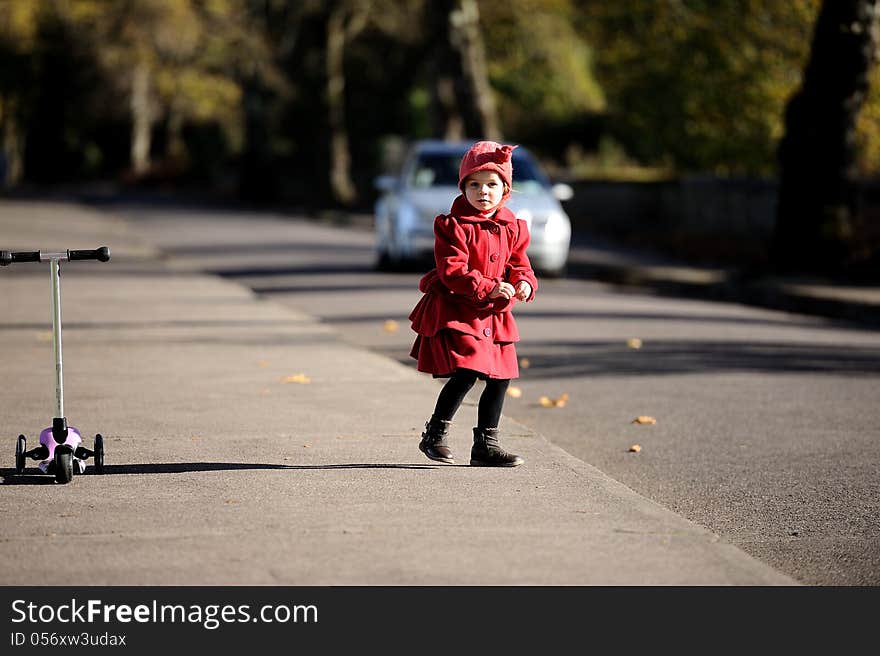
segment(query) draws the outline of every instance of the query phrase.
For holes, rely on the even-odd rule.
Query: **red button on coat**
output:
[[[494,253],[490,255],[490,260],[493,262],[497,261],[499,257],[499,255],[498,253]]]
[[[491,335],[491,329],[489,328],[485,328],[483,331],[484,335],[488,337],[489,336]]]

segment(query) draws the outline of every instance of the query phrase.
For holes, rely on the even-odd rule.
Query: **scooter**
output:
[[[82,445],[82,436],[78,429],[68,425],[64,413],[61,326],[60,261],[96,260],[106,263],[110,258],[109,248],[105,246],[94,250],[69,250],[62,252],[20,252],[0,251],[0,267],[22,262],[48,262],[50,270],[53,337],[55,361],[55,412],[51,426],[41,431],[38,446],[28,452],[26,436],[21,433],[17,439],[15,455],[15,472],[19,475],[24,474],[26,459],[39,460],[38,466],[41,472],[54,475],[57,483],[67,484],[72,480],[74,473],[83,473],[86,468],[85,460],[92,456],[96,475],[103,473],[104,457],[103,438],[101,434],[95,434],[94,449],[89,449]]]

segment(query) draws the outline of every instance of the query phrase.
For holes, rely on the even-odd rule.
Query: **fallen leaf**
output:
[[[302,444],[303,448],[311,448],[311,445],[309,444]]]
[[[539,400],[540,405],[544,407],[564,407],[569,397],[568,393],[564,393],[556,399],[552,399],[546,396],[541,396]]]
[[[640,349],[642,346],[642,340],[637,338],[631,338],[627,340],[627,347],[634,349]]]
[[[635,444],[631,446],[630,446],[628,450],[629,452],[633,452],[637,453],[641,451],[641,447],[639,444]]]
[[[530,366],[530,359],[524,357],[520,359],[519,366],[524,369],[528,369]]]
[[[269,362],[266,360],[259,360],[258,362],[258,366],[262,368],[266,368],[269,366]]]
[[[655,424],[658,422],[655,418],[648,416],[639,416],[633,419],[631,423],[642,424]]]
[[[281,382],[286,384],[289,383],[309,384],[311,381],[309,377],[302,373],[298,373],[298,374],[287,376],[281,379]]]
[[[507,395],[508,395],[514,398],[520,398],[522,395],[522,391],[519,387],[511,386],[507,388]]]
[[[387,332],[395,332],[399,329],[399,325],[397,321],[391,320],[386,320],[383,325],[384,330]]]

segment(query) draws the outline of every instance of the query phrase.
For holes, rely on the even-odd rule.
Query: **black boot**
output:
[[[421,441],[419,444],[419,448],[429,459],[450,464],[454,464],[454,459],[451,451],[446,441],[451,421],[437,419],[432,416],[430,420],[425,424],[425,430],[421,435]]]
[[[513,467],[523,464],[524,460],[520,456],[509,453],[503,450],[498,443],[498,428],[473,428],[474,442],[471,452],[470,466],[505,467]]]

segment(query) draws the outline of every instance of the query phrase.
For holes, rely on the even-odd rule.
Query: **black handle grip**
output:
[[[68,250],[68,257],[69,261],[86,260],[97,260],[102,262],[106,262],[110,260],[110,251],[108,247],[104,246],[93,250]]]
[[[0,251],[0,266],[6,266],[12,263],[19,262],[40,262],[40,251],[28,252],[20,252]]]

